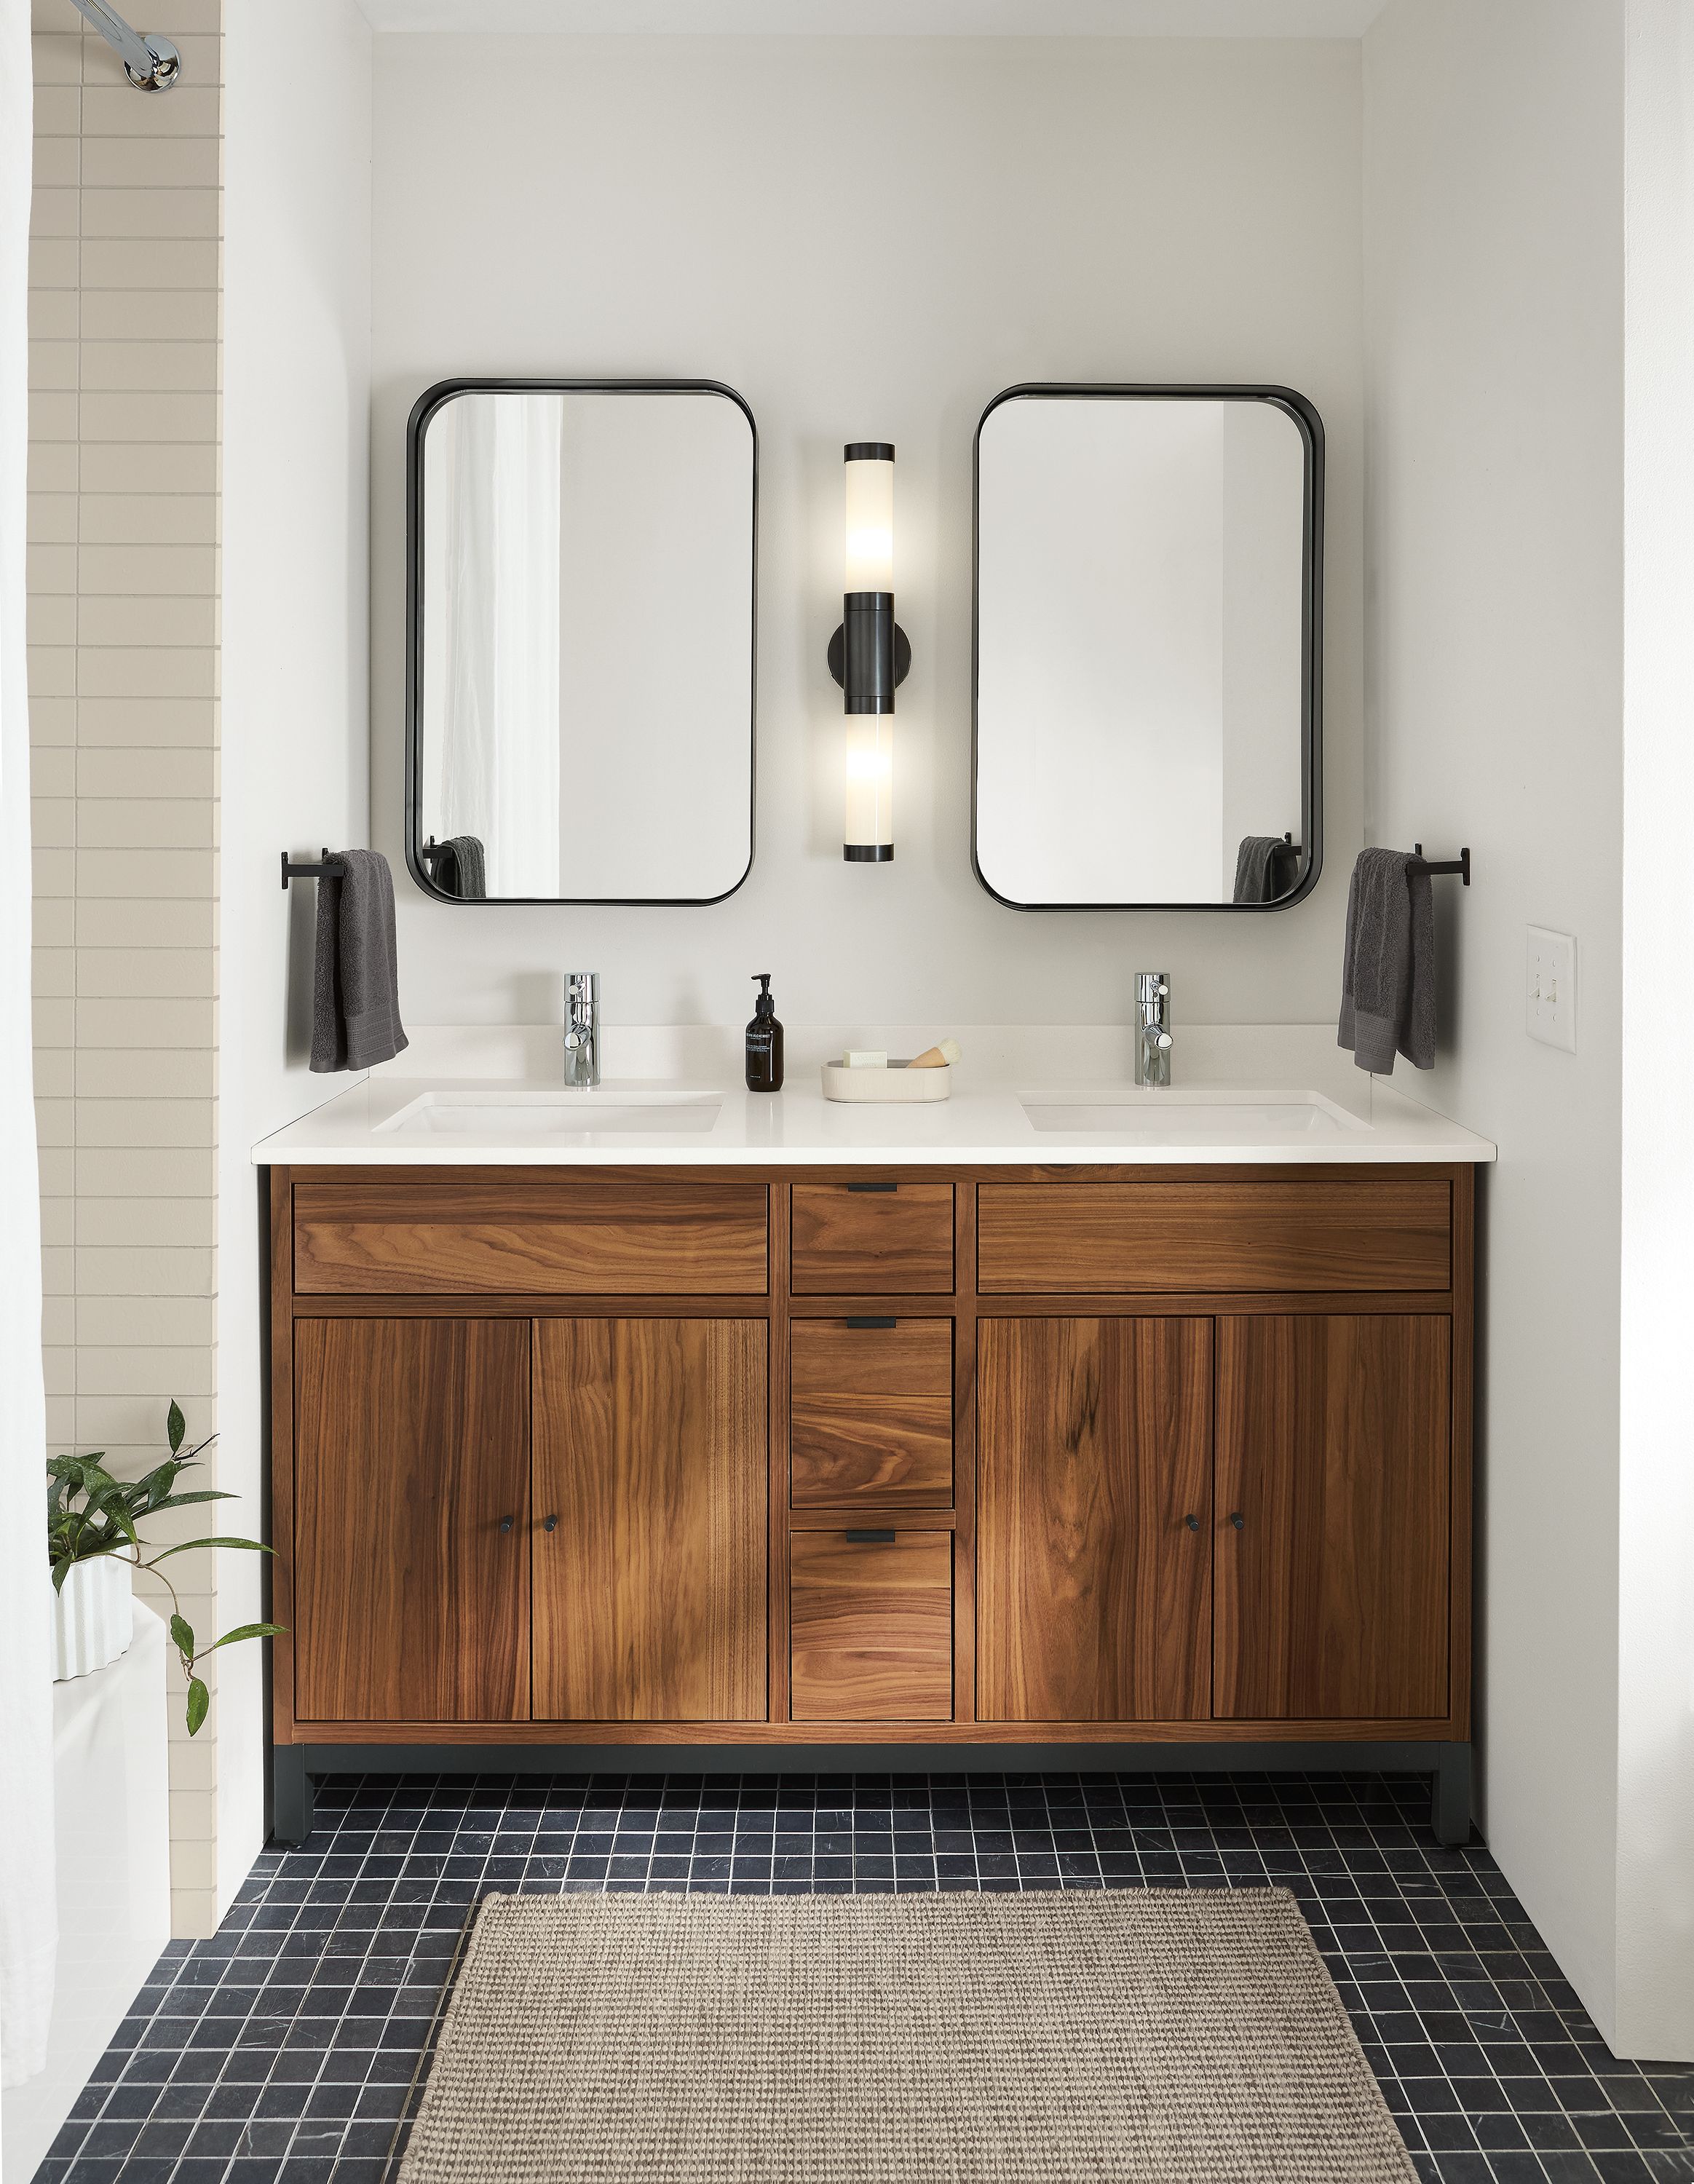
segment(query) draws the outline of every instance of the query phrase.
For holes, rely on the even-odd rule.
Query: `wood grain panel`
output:
[[[767,1287],[767,1185],[751,1182],[655,1183],[566,1173],[552,1180],[465,1184],[415,1178],[406,1183],[300,1184],[294,1191],[294,1279],[298,1293],[441,1295],[463,1291],[497,1294],[762,1295]]]
[[[891,1295],[949,1293],[954,1286],[952,1184],[901,1183],[893,1189],[867,1190],[845,1184],[794,1185],[791,1200],[791,1282],[796,1295]]]
[[[1201,1717],[1210,1713],[1212,1323],[1208,1318],[1045,1318],[978,1322],[977,1643],[978,1715],[990,1720],[1089,1722]]]
[[[1446,1290],[1451,1283],[1451,1184],[1446,1177],[1335,1182],[1307,1174],[1285,1182],[1097,1182],[984,1184],[978,1192],[978,1283],[983,1291],[1078,1293]]]
[[[791,1495],[795,1509],[828,1507],[872,1496],[892,1510],[948,1507],[953,1488],[952,1322],[902,1318],[891,1327],[855,1327],[843,1320],[797,1320],[791,1324]]]
[[[294,1324],[294,1663],[296,1715],[307,1721],[507,1721],[529,1714],[527,1517],[530,1332],[528,1323],[451,1319],[296,1321]]]
[[[952,1540],[945,1532],[897,1531],[890,1540],[854,1540],[844,1532],[796,1532],[792,1540],[792,1712],[795,1722],[939,1722],[951,1719]]]
[[[534,1713],[565,1720],[762,1720],[766,1716],[767,1331],[762,1320],[556,1320],[535,1323],[533,1415]]]
[[[1440,1317],[1226,1318],[1218,1322],[1214,1708],[1223,1718],[1435,1716],[1448,1711],[1451,1323]]]

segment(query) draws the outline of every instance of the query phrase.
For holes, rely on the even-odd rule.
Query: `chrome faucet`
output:
[[[1168,1087],[1172,1081],[1173,1036],[1169,1026],[1168,1006],[1171,989],[1167,974],[1161,972],[1136,973],[1134,1081],[1139,1087]]]
[[[600,1036],[599,978],[597,972],[567,972],[565,977],[564,1076],[566,1085],[587,1089],[600,1084]]]

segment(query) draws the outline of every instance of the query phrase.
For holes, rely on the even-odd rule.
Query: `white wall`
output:
[[[1444,1021],[1431,1103],[1498,1140],[1502,1157],[1485,1181],[1479,1522],[1484,1573],[1479,1673],[1486,1833],[1507,1876],[1608,2037],[1620,2036],[1614,1918],[1618,1832],[1619,1222],[1623,604],[1623,38],[1618,0],[1393,0],[1364,41],[1368,836],[1378,844],[1473,848],[1474,885],[1440,894]],[[1524,1029],[1524,925],[1534,921],[1578,937],[1580,1024],[1575,1056],[1530,1042]]]
[[[309,1075],[312,888],[279,889],[278,854],[365,844],[368,819],[368,509],[371,34],[351,0],[246,0],[230,9],[226,32],[222,847],[218,1350],[221,1483],[252,1496],[241,1517],[256,1524],[262,1453],[260,1240],[252,1142],[346,1087],[348,1078]],[[260,1650],[249,1645],[220,1654],[218,1901],[225,1908],[263,1841],[263,1719]],[[219,1591],[222,1628],[258,1615],[256,1557],[224,1557]],[[293,49],[313,55],[306,81],[277,58]]]
[[[437,37],[382,36],[376,50],[373,469],[373,838],[399,873],[402,1010],[421,1024],[555,1019],[566,960],[599,968],[610,1022],[743,1021],[755,969],[773,969],[779,1011],[791,1021],[1122,1021],[1138,963],[1171,969],[1179,1021],[1322,1021],[1335,1011],[1346,874],[1361,833],[1361,430],[1359,47],[1321,42]],[[1311,396],[1329,426],[1328,872],[1312,901],[1268,919],[1020,915],[995,905],[971,876],[969,850],[971,437],[985,402],[1017,380],[1280,380]],[[715,376],[740,389],[759,421],[761,460],[758,854],[749,883],[723,906],[696,911],[458,909],[423,901],[401,867],[404,418],[418,392],[439,377],[471,371]],[[883,868],[843,865],[840,701],[823,660],[840,610],[841,443],[869,434],[896,442],[898,600],[916,657],[897,718],[894,862]]]
[[[1624,572],[1622,1351],[1617,2043],[1627,2053],[1694,2058],[1694,1389],[1686,1365],[1694,1286],[1687,1219],[1694,1201],[1694,1024],[1681,996],[1694,934],[1685,838],[1694,799],[1694,16],[1683,0],[1626,0]]]

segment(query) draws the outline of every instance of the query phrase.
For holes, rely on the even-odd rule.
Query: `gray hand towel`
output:
[[[388,862],[377,852],[352,849],[334,853],[346,875],[318,880],[311,1071],[323,1072],[366,1068],[392,1058],[409,1045],[398,1012],[394,901]]]
[[[1282,837],[1249,837],[1242,838],[1238,851],[1232,898],[1234,903],[1262,903],[1277,900],[1290,888],[1294,853],[1292,848]]]
[[[486,899],[486,855],[483,842],[475,835],[466,834],[449,838],[441,846],[447,854],[437,861],[435,876],[438,887],[461,900]]]
[[[1348,900],[1338,1044],[1354,1051],[1357,1067],[1374,1073],[1391,1074],[1397,1050],[1420,1069],[1435,1066],[1436,1014],[1433,894],[1429,876],[1420,858],[1386,849],[1366,849],[1356,860]]]

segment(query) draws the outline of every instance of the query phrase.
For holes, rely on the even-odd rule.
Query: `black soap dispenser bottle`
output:
[[[749,1089],[773,1093],[781,1089],[783,1081],[783,1028],[774,1014],[774,1001],[770,991],[771,973],[755,974],[761,989],[756,1000],[755,1017],[747,1025],[745,1042],[745,1078]]]

